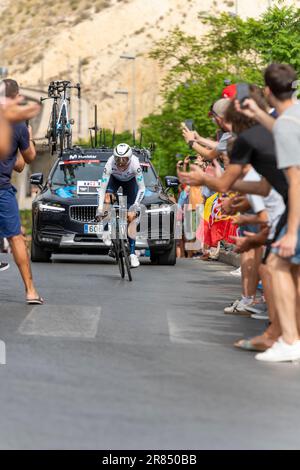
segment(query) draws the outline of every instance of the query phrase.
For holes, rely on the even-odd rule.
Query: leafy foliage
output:
[[[224,13],[217,16],[199,14],[199,21],[209,27],[207,34],[201,39],[185,34],[177,27],[167,37],[157,42],[149,55],[168,71],[163,83],[162,92],[164,102],[160,114],[153,114],[144,119],[142,125],[146,141],[150,142],[154,141],[157,145],[154,161],[162,176],[174,173],[176,166],[176,153],[188,154],[188,148],[181,138],[180,122],[193,117],[197,131],[201,134],[214,136],[215,128],[208,116],[209,108],[214,101],[219,98],[226,79],[234,83],[243,81],[263,85],[263,70],[268,63],[273,62],[290,63],[300,72],[300,10],[293,6],[287,7],[280,3],[269,9],[258,19],[249,18],[245,20],[239,17]]]

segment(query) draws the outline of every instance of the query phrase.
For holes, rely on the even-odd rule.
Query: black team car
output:
[[[40,192],[33,201],[32,210],[32,232],[31,261],[36,262],[50,262],[52,253],[87,254],[107,254],[108,250],[98,232],[99,226],[95,220],[98,198],[97,193],[105,164],[113,153],[113,149],[105,147],[89,149],[76,147],[64,151],[63,155],[55,162],[46,181],[43,180],[43,174],[39,173],[32,175],[30,179],[31,184],[39,186]],[[143,171],[146,188],[136,242],[136,250],[149,249],[151,262],[160,265],[176,265],[176,246],[175,233],[176,207],[165,190],[151,162],[150,150],[144,149],[134,149],[134,154],[139,158]],[[174,177],[166,177],[166,188],[178,186],[178,179]]]

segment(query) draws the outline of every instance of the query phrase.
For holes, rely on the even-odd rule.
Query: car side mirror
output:
[[[178,187],[179,183],[179,179],[177,177],[173,176],[166,176],[165,179],[165,183],[167,188],[173,188]]]
[[[30,183],[31,185],[35,185],[42,189],[43,185],[43,179],[44,181],[43,174],[41,173],[35,173],[30,176]]]

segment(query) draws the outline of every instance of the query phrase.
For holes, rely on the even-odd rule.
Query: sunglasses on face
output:
[[[119,166],[125,166],[129,163],[129,159],[126,157],[120,157],[116,159],[116,164]]]

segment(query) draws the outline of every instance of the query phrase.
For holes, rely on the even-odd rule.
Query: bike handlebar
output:
[[[77,89],[78,91],[78,99],[82,98],[81,97],[81,86],[79,82],[75,85],[71,85],[71,81],[53,81],[49,83],[48,92],[48,97],[51,98],[60,98],[62,93],[67,91],[65,90],[70,89]]]

